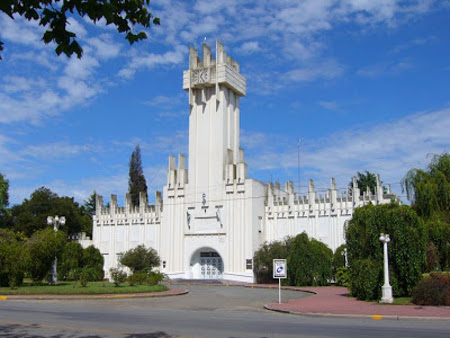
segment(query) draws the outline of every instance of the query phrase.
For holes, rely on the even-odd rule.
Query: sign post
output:
[[[287,268],[286,259],[274,259],[273,262],[273,279],[278,278],[279,280],[279,303],[281,303],[281,279],[286,279],[287,277]]]

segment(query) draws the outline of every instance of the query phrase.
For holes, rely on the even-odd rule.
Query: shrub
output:
[[[288,253],[288,243],[290,239],[285,240],[287,241],[275,241],[270,243],[264,242],[261,246],[255,253],[253,259],[253,269],[257,283],[269,283],[273,282],[273,259],[287,259]]]
[[[62,255],[60,260],[58,260],[58,273],[61,277],[61,279],[69,280],[73,280],[75,276],[75,270],[82,266],[83,248],[78,242],[72,241],[67,243],[64,247]]]
[[[82,267],[89,267],[95,269],[96,273],[95,277],[96,279],[94,280],[102,280],[104,276],[104,272],[103,267],[104,263],[104,259],[102,255],[99,250],[92,245],[83,250],[82,265]]]
[[[127,278],[128,282],[131,286],[136,285],[136,284],[141,285],[145,283],[148,277],[148,274],[146,273],[135,273],[133,274]]]
[[[423,278],[415,287],[413,291],[412,300],[413,304],[424,305],[433,305],[437,306],[442,305],[446,306],[450,305],[450,273],[431,273],[430,275]]]
[[[359,300],[378,300],[381,296],[382,273],[382,264],[375,260],[365,259],[363,260],[357,260],[352,262],[352,269],[350,269],[350,291],[351,295],[356,297]]]
[[[122,283],[126,282],[127,278],[127,274],[124,271],[117,268],[111,268],[110,271],[110,275],[116,287],[117,287]]]
[[[336,284],[339,286],[349,287],[349,269],[346,267],[340,267],[342,268],[338,268],[336,274]]]
[[[151,271],[153,267],[160,266],[160,258],[158,255],[156,250],[152,248],[147,249],[144,245],[140,245],[135,248],[123,253],[119,260],[120,264],[129,267],[133,273]]]
[[[329,285],[332,275],[332,260],[333,252],[325,244],[314,239],[309,239],[306,233],[303,233],[290,240],[289,254],[287,260],[289,284],[297,286],[318,286]]]
[[[146,284],[150,285],[150,286],[159,284],[165,277],[166,276],[162,273],[157,271],[158,272],[151,272],[147,275]]]
[[[379,241],[380,233],[386,233],[390,235],[391,241],[389,245],[389,268],[393,289],[394,296],[406,297],[412,295],[412,289],[420,278],[426,263],[426,235],[424,224],[411,207],[405,205],[401,206],[395,203],[384,205],[367,205],[356,209],[346,231],[351,286],[353,295],[359,299],[378,300],[378,292],[371,292],[359,283],[374,277],[374,272],[368,267],[374,265],[365,260],[383,263],[383,244]],[[376,290],[381,290],[383,281],[380,277],[377,282]],[[364,261],[367,265],[356,265],[354,261]],[[360,279],[356,283],[352,280],[354,276]],[[358,295],[360,289],[364,294]],[[374,283],[372,279],[366,283]],[[367,276],[361,275],[368,272]],[[370,294],[372,298],[367,298]]]

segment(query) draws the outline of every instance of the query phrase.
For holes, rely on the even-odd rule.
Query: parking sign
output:
[[[274,259],[273,262],[273,278],[277,278],[286,279],[287,277],[287,268],[286,259]]]

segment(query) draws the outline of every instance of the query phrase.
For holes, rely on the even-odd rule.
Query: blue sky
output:
[[[70,19],[70,25],[84,49],[83,60],[55,55],[53,45],[46,46],[40,40],[44,29],[17,17],[14,21],[0,13],[0,39],[5,43],[0,64],[0,171],[10,180],[10,204],[18,204],[39,186],[46,186],[60,195],[74,196],[81,203],[94,189],[107,198],[113,192],[122,200],[127,188],[129,158],[135,146],[140,143],[150,199],[165,183],[169,155],[188,154],[188,110],[187,95],[182,89],[182,71],[188,68],[188,49],[191,44],[200,47],[204,37],[214,49],[216,38],[222,41],[228,54],[238,61],[247,80],[247,96],[241,99],[241,142],[249,168],[249,176],[265,182],[292,180],[298,188],[297,139],[301,138],[300,179],[301,192],[306,192],[307,179],[313,178],[319,191],[324,192],[329,186],[330,177],[335,177],[342,192],[355,172],[367,170],[380,174],[383,182],[401,194],[400,181],[411,167],[424,168],[429,161],[428,154],[450,151],[450,2],[429,0],[403,1],[390,0],[220,1],[156,1],[152,2],[152,12],[161,18],[161,26],[148,30],[149,39],[132,46],[112,28],[76,17]]]

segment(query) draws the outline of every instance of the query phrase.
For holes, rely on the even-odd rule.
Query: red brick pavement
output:
[[[305,291],[315,293],[308,297],[300,299],[288,301],[287,303],[271,303],[266,305],[266,308],[271,310],[304,314],[328,314],[333,315],[376,316],[374,319],[382,319],[377,317],[397,318],[397,319],[410,317],[414,318],[431,319],[439,319],[450,320],[450,306],[428,306],[406,305],[389,305],[363,301],[359,301],[354,298],[348,297],[348,292],[347,288],[330,286],[332,287],[311,287],[293,288],[300,291]]]

